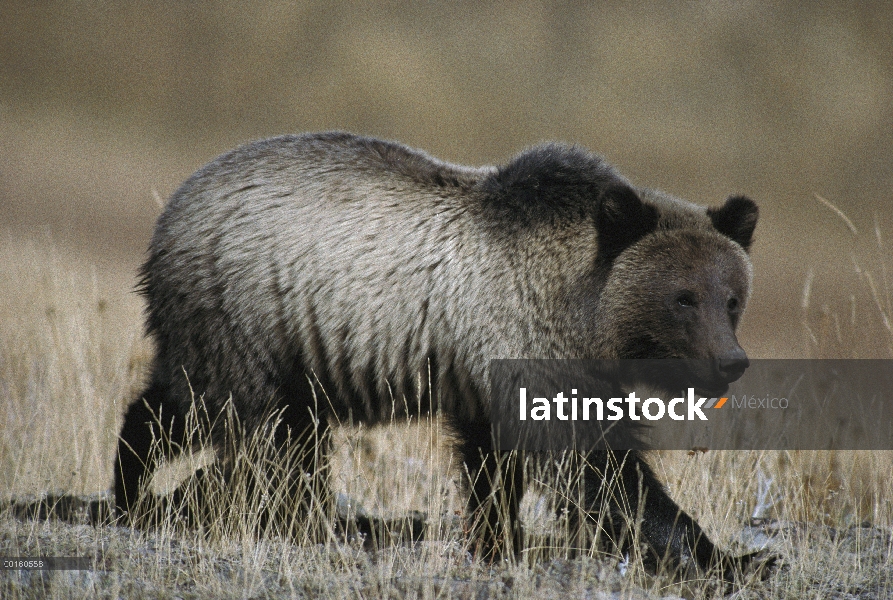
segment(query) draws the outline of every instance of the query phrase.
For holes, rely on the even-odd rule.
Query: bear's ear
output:
[[[741,245],[748,252],[753,239],[753,234],[757,223],[759,211],[757,205],[747,197],[741,196],[734,196],[728,198],[723,206],[719,208],[710,208],[707,212],[716,230]]]
[[[613,185],[602,192],[595,223],[598,239],[600,259],[612,261],[624,250],[652,231],[657,227],[659,215],[655,207],[644,203],[633,189],[626,185]]]

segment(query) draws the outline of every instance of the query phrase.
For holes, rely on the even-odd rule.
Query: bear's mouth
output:
[[[729,384],[715,385],[708,387],[696,384],[693,389],[696,396],[710,398],[718,398],[723,396],[729,391]]]
[[[622,377],[628,385],[634,382],[640,385],[644,384],[666,392],[687,394],[690,387],[698,397],[719,398],[727,393],[733,381],[714,372],[715,361],[704,360],[653,359],[647,360],[624,361]]]
[[[740,379],[745,369],[728,372],[723,372],[719,367],[721,361],[713,360],[693,360],[687,362],[687,374],[689,381],[688,387],[692,387],[700,397],[717,398],[724,396],[729,390],[731,384]]]

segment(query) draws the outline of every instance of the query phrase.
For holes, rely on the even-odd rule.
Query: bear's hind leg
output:
[[[127,517],[133,525],[144,524],[148,514],[138,514],[139,509],[138,498],[155,471],[161,458],[170,459],[181,451],[185,435],[185,419],[182,415],[177,404],[168,400],[165,388],[154,381],[129,408],[125,415],[123,425],[119,435],[115,465],[115,478],[114,487],[116,511],[118,515]]]

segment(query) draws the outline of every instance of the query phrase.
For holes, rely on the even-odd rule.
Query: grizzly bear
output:
[[[708,209],[656,191],[636,188],[601,158],[577,146],[543,144],[524,151],[503,166],[474,168],[449,164],[399,144],[336,132],[279,137],[252,143],[226,153],[195,173],[175,192],[157,222],[142,274],[141,290],[147,301],[147,330],[157,347],[148,387],[126,413],[118,447],[114,487],[118,512],[127,515],[158,461],[149,451],[154,438],[169,436],[171,456],[185,444],[184,416],[198,397],[220,451],[225,444],[221,415],[229,400],[246,436],[269,426],[271,412],[278,416],[271,437],[280,448],[319,433],[333,417],[374,424],[391,418],[396,405],[409,413],[436,410],[449,421],[469,482],[469,510],[482,552],[495,553],[518,546],[517,504],[523,487],[521,469],[505,468],[506,449],[494,449],[488,382],[488,361],[498,358],[670,358],[703,359],[696,379],[715,390],[740,377],[748,361],[734,334],[748,299],[752,274],[748,253],[759,212],[746,197],[730,197],[721,207]],[[605,474],[591,465],[612,465],[625,494],[612,496],[611,511],[641,517],[641,535],[657,556],[675,566],[692,564],[730,580],[753,556],[733,558],[716,549],[694,520],[670,499],[639,451],[625,451],[617,456],[583,456],[586,509],[597,520]],[[295,478],[314,470],[309,462],[295,465]],[[499,508],[490,500],[497,495],[507,499]]]

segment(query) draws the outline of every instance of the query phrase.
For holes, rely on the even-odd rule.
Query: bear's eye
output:
[[[739,306],[739,300],[736,298],[730,298],[727,303],[727,310],[730,312],[734,312],[738,310]]]
[[[677,302],[680,306],[685,307],[692,307],[696,306],[696,302],[692,294],[686,292],[681,294],[677,298]]]

